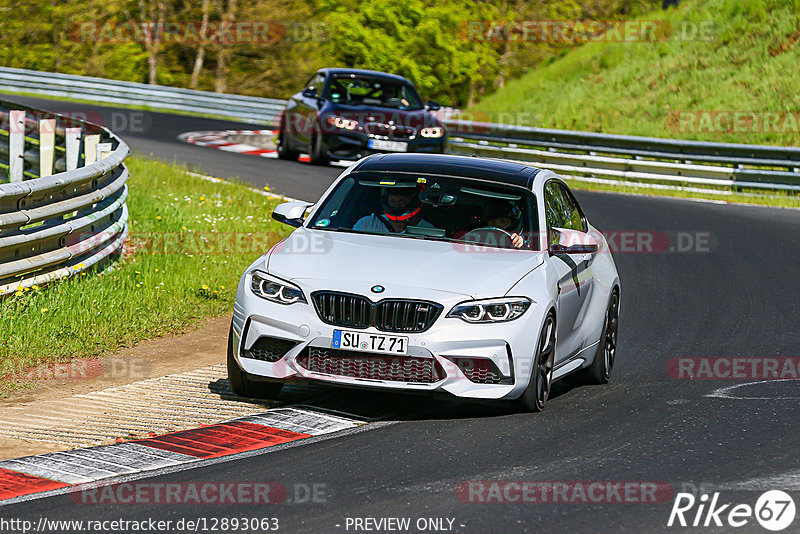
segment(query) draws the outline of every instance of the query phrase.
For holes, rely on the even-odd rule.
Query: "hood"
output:
[[[413,296],[420,295],[398,295],[396,292],[424,290],[454,294],[475,298],[489,298],[503,296],[526,274],[543,263],[543,254],[537,252],[466,246],[461,244],[393,236],[355,234],[300,228],[272,249],[264,261],[266,270],[276,276],[318,289],[328,289],[363,293],[377,283],[387,288],[382,297]]]

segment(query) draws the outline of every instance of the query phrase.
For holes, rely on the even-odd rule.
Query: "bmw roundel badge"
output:
[[[375,285],[371,287],[371,291],[374,293],[381,293],[385,291],[385,289],[383,286],[379,285]]]

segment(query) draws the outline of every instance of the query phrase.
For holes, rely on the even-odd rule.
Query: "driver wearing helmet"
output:
[[[516,248],[521,248],[524,244],[524,238],[520,234],[522,226],[522,214],[520,208],[515,204],[503,201],[490,202],[485,206],[484,215],[485,226],[497,228],[509,233],[512,245]]]
[[[381,197],[381,203],[382,213],[374,213],[366,216],[357,221],[353,228],[354,230],[372,233],[404,233],[407,225],[433,228],[432,224],[422,219],[421,215],[422,207],[416,188],[404,187],[401,188],[384,188]]]

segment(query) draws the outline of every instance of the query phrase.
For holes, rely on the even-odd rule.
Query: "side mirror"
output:
[[[426,106],[429,111],[436,111],[441,109],[441,108],[440,104],[432,100],[429,100],[426,105]]]
[[[317,90],[315,87],[311,87],[303,89],[302,94],[304,97],[311,98],[317,98],[318,95]]]
[[[277,221],[294,227],[299,227],[303,225],[305,213],[313,204],[306,202],[296,201],[282,203],[276,206],[272,214],[272,218]]]
[[[597,252],[599,248],[599,244],[596,238],[588,233],[574,230],[558,228],[552,228],[550,231],[550,243],[548,250],[551,255],[564,254],[592,254]]]

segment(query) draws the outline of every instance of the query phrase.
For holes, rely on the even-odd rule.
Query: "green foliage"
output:
[[[487,116],[535,126],[665,137],[680,137],[711,141],[800,145],[800,68],[800,2],[779,0],[697,0],[682,2],[679,8],[642,17],[648,21],[657,18],[667,21],[674,32],[657,42],[595,42],[584,45],[510,83],[506,87],[487,97],[471,110]],[[716,112],[755,112],[758,120],[763,120],[765,112],[793,112],[799,127],[792,127],[793,121],[783,122],[779,128],[749,127],[724,129],[700,127],[700,119]],[[680,117],[698,117],[693,127],[681,128]],[[697,36],[706,38],[691,38],[693,29],[698,29]]]
[[[208,0],[208,19],[213,25],[229,15],[235,22],[268,22],[278,38],[267,43],[242,40],[232,43],[163,40],[150,47],[141,34],[134,39],[114,33],[124,21],[190,23],[197,29],[203,17],[203,1],[189,2],[174,0],[124,0],[120,2],[87,4],[76,0],[29,0],[20,6],[15,0],[0,0],[0,10],[8,14],[1,23],[0,65],[145,82],[150,79],[150,59],[156,60],[155,81],[161,84],[190,87],[195,61],[202,48],[205,59],[196,79],[197,89],[226,91],[259,96],[284,98],[295,92],[320,66],[339,66],[375,69],[406,75],[417,84],[423,96],[451,106],[464,107],[559,53],[572,43],[515,42],[469,35],[470,24],[481,26],[483,34],[505,26],[506,22],[620,18],[656,5],[658,0],[559,0],[545,3],[516,0],[453,0],[445,3],[432,0],[379,0],[371,3],[358,0],[255,0],[236,3],[236,9],[230,12],[231,0]]]

